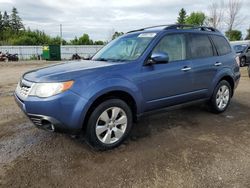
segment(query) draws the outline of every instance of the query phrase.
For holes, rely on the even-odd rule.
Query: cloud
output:
[[[46,0],[0,0],[0,11],[10,11],[13,6],[17,8],[23,20],[26,27],[42,30],[54,36],[59,35],[59,25],[63,24],[63,34],[64,38],[71,39],[84,33],[88,33],[94,40],[107,40],[110,36],[113,30],[121,31],[125,32],[142,27],[154,25],[176,23],[177,14],[181,7],[185,8],[189,13],[192,11],[202,11],[207,12],[208,6],[211,2],[202,2],[199,0],[167,0],[160,0],[156,1],[150,0],[86,0],[63,0],[65,1],[57,0],[50,1]],[[244,4],[241,13],[249,19],[250,15],[248,8],[250,4],[249,0],[244,0]],[[245,31],[249,26],[249,21],[244,21],[239,29]]]

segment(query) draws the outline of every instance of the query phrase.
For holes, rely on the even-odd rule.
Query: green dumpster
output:
[[[50,45],[48,46],[43,46],[43,52],[42,57],[44,60],[55,61],[61,60],[61,50],[60,45]]]

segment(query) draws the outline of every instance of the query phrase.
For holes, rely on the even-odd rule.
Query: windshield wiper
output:
[[[112,61],[119,62],[124,62],[129,60],[121,59],[112,59]]]
[[[109,61],[109,59],[103,58],[97,58],[99,59],[94,59],[94,61],[106,61],[104,62]]]

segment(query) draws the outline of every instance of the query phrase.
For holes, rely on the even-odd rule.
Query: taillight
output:
[[[236,56],[235,59],[238,66],[240,67],[240,60],[239,56]]]

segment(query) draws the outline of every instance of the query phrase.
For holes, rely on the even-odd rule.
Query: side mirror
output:
[[[148,65],[157,64],[164,64],[169,62],[169,55],[167,53],[163,52],[158,52],[156,53],[152,53],[149,59],[146,64]]]

